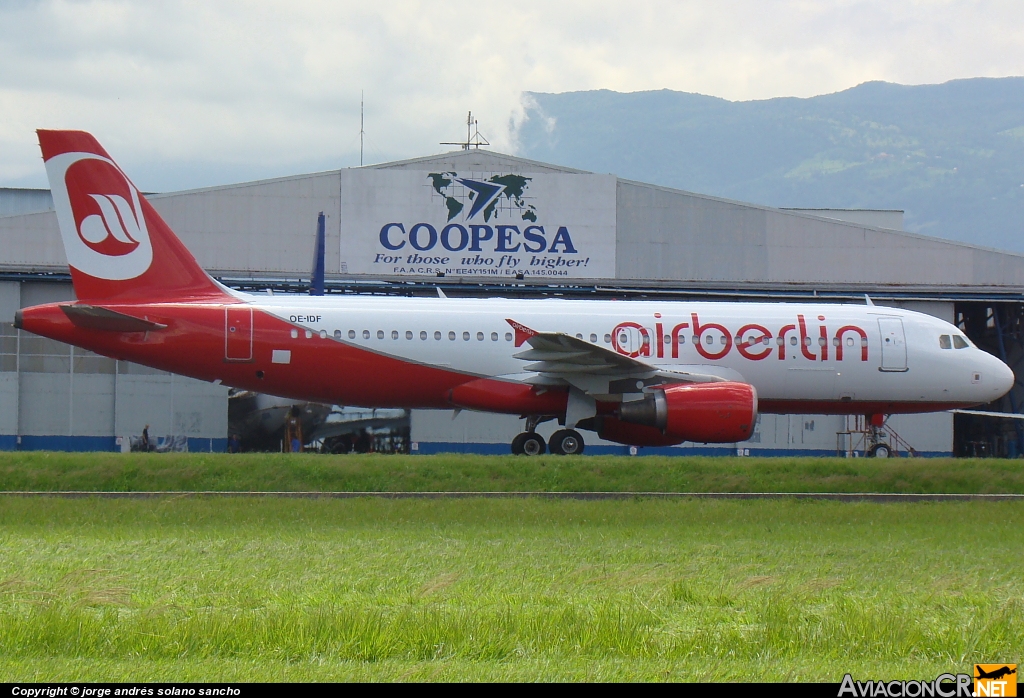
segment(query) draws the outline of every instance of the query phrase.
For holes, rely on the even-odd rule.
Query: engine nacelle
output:
[[[654,447],[671,446],[682,443],[683,439],[666,436],[661,430],[655,427],[632,423],[628,423],[609,415],[600,415],[593,420],[593,426],[577,425],[583,428],[591,428],[596,431],[601,439],[638,447]]]
[[[738,382],[720,382],[697,384],[675,384],[658,386],[642,400],[621,403],[618,418],[623,422],[656,428],[668,439],[706,443],[733,443],[747,440],[752,434],[757,414],[757,393],[752,385]]]

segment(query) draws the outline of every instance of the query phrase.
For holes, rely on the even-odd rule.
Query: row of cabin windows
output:
[[[939,344],[941,349],[953,349],[951,348],[960,349],[967,348],[969,345],[967,341],[960,335],[941,335],[939,338]]]
[[[390,334],[392,340],[399,340],[402,334],[397,330],[392,330]],[[405,340],[414,340],[414,331],[405,330],[404,334]],[[362,339],[371,339],[371,331],[365,328],[361,333]],[[499,332],[490,332],[489,339],[494,342],[499,341]],[[334,338],[340,341],[343,337],[343,330],[335,330],[333,334]],[[387,336],[384,330],[376,330],[376,338],[382,340]],[[428,339],[429,335],[428,331],[419,331],[419,339],[424,341]],[[357,331],[351,328],[347,333],[348,339],[356,339]],[[475,332],[477,341],[484,341],[486,337],[485,332]],[[472,333],[464,330],[462,337],[464,341],[471,341]],[[447,335],[449,340],[454,341],[457,337],[456,331],[449,331]],[[514,339],[512,333],[506,332],[503,339],[508,343]],[[433,331],[434,340],[441,340],[443,335],[441,331]],[[326,339],[328,335],[324,329],[319,332],[320,338]],[[292,338],[298,338],[298,330],[292,329],[291,334]],[[307,339],[313,336],[312,331],[306,329],[305,334]]]

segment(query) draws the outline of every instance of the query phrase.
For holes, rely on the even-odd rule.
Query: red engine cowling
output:
[[[628,423],[611,416],[603,415],[595,419],[595,428],[600,438],[605,440],[628,445],[642,447],[670,446],[682,443],[683,439],[666,436],[661,430],[655,427],[632,423]]]
[[[618,419],[622,422],[656,428],[665,437],[676,442],[689,441],[705,443],[733,443],[747,440],[752,434],[757,414],[757,393],[752,385],[738,382],[721,382],[700,384],[675,384],[656,387],[644,400],[622,403],[619,409]]]

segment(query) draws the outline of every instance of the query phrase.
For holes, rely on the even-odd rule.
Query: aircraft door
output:
[[[253,315],[252,308],[247,305],[225,306],[225,361],[242,362],[253,361]]]
[[[908,370],[907,359],[907,350],[904,329],[901,318],[879,318],[878,323],[881,336],[881,371],[903,372]]]

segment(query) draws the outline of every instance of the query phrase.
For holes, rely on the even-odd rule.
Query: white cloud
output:
[[[39,127],[82,128],[94,132],[119,160],[146,173],[141,187],[162,190],[216,183],[219,177],[247,178],[358,164],[359,90],[366,89],[367,161],[414,156],[445,150],[438,143],[463,137],[465,112],[472,109],[497,150],[514,150],[514,125],[522,116],[522,91],[554,92],[604,88],[625,91],[667,88],[741,99],[812,95],[840,90],[873,78],[905,83],[939,82],[960,77],[1024,74],[1024,31],[1018,0],[843,0],[828,3],[800,0],[518,2],[510,4],[455,1],[432,3],[409,0],[369,6],[362,2],[134,2],[107,0],[64,2],[5,2],[0,13],[0,183],[44,183],[32,129]]]

